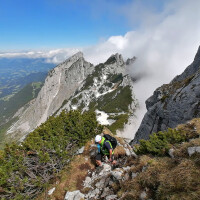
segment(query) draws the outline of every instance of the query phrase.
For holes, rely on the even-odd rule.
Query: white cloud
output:
[[[68,48],[64,49],[56,49],[47,51],[36,51],[18,52],[12,52],[0,53],[0,58],[14,58],[18,57],[27,58],[46,58],[46,61],[51,63],[55,63],[57,64],[61,62],[74,54],[81,50],[81,47],[80,49],[74,48]]]
[[[84,50],[87,59],[96,63],[104,61],[112,54],[118,52],[122,54],[126,58],[136,56],[137,59],[133,66],[129,70],[133,77],[134,76],[140,74],[146,74],[135,85],[135,90],[136,96],[139,100],[141,109],[137,114],[140,122],[145,112],[145,100],[152,95],[154,90],[161,85],[170,81],[177,75],[183,72],[186,67],[192,62],[199,45],[200,45],[200,1],[194,0],[186,1],[188,0],[176,1],[172,1],[166,5],[162,13],[155,14],[150,12],[140,13],[142,17],[140,18],[141,24],[138,30],[129,32],[122,36],[114,36],[110,38],[102,43]],[[136,10],[133,3],[133,7],[129,6],[125,11],[129,11],[127,16],[131,18],[135,16],[132,11]],[[140,8],[139,11],[145,10],[145,6],[140,4],[144,9]],[[153,19],[152,21],[148,19]]]

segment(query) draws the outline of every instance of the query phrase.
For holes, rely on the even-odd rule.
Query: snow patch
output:
[[[107,76],[105,75],[103,75],[103,79],[106,80],[107,78]]]
[[[73,105],[72,108],[73,110],[77,110],[77,106]]]
[[[102,125],[110,125],[110,124],[107,118],[108,118],[109,115],[106,113],[102,111],[96,110],[95,111],[97,115],[97,121]]]

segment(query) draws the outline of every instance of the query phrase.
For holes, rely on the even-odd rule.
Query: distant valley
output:
[[[1,58],[0,61],[0,99],[3,100],[7,100],[12,96],[22,89],[23,87],[32,82],[44,82],[45,77],[47,76],[47,72],[54,67],[55,67],[55,64],[51,63],[47,63],[44,58],[39,58],[35,59],[29,58]]]
[[[45,63],[45,59],[41,58],[37,59],[27,58],[1,58],[0,61],[0,138],[2,142],[5,131],[17,118],[13,116],[21,107],[25,105],[33,99],[36,98],[47,76],[49,70],[56,66],[52,63]],[[13,118],[11,121],[11,116]],[[1,142],[0,145],[1,147]]]

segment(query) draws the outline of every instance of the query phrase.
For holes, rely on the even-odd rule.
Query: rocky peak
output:
[[[116,53],[116,54],[111,55],[105,63],[107,65],[113,64],[116,63],[118,65],[123,65],[124,63],[124,62],[123,58],[121,54]]]
[[[75,62],[81,58],[83,58],[83,53],[79,51],[80,52],[78,52],[69,58],[59,65],[60,66],[64,63],[70,63],[70,64]]]
[[[126,61],[126,65],[130,65],[134,63],[136,59],[136,57],[134,55],[132,58],[128,58]]]
[[[200,66],[200,45],[198,49],[198,50],[195,56],[194,60],[191,64],[191,65],[188,66],[182,74],[175,77],[172,81],[173,82],[181,81],[191,76],[199,70]]]
[[[77,62],[79,60],[84,60],[83,53],[80,51],[78,52],[72,56],[70,57],[62,63],[58,65],[60,66],[58,67],[62,67],[60,68],[64,67],[67,68],[65,67],[69,68],[72,64]]]
[[[88,62],[84,60],[83,55],[80,51],[73,56],[68,59],[50,71],[45,81],[44,85],[35,100],[28,108],[24,110],[23,114],[19,116],[19,120],[9,129],[8,133],[16,134],[23,133],[27,133],[34,129],[42,123],[45,122],[48,117],[52,115],[61,107],[62,103],[72,95],[79,86],[84,79],[94,70],[94,66]]]

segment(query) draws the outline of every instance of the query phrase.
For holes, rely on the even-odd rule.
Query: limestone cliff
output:
[[[140,139],[148,139],[151,133],[160,131],[169,128],[173,128],[180,124],[192,119],[200,116],[200,92],[199,88],[200,84],[200,46],[198,51],[191,65],[188,66],[182,74],[174,78],[169,84],[165,84],[155,90],[154,94],[146,101],[147,112],[145,115],[132,143],[138,143]]]
[[[31,102],[31,104],[22,114],[18,116],[19,120],[9,129],[8,133],[16,135],[16,134],[20,134],[22,137],[25,133],[29,132],[38,126],[42,123],[45,122],[48,117],[56,112],[61,106],[64,100],[69,98],[75,91],[80,84],[94,69],[93,65],[85,61],[81,52],[79,52],[62,63],[50,71],[40,92],[35,100]]]
[[[120,124],[127,123],[129,116],[137,107],[137,101],[135,98],[133,91],[133,83],[126,71],[126,64],[123,60],[122,56],[118,54],[113,55],[104,63],[100,63],[99,65],[95,66],[88,62],[83,58],[83,54],[79,52],[59,65],[49,72],[44,84],[36,99],[30,102],[25,108],[21,108],[14,116],[19,118],[17,122],[11,126],[7,133],[13,138],[20,139],[22,140],[26,135],[42,123],[46,121],[49,116],[59,114],[64,109],[68,111],[72,109],[89,110],[94,110],[96,111],[99,122],[106,125],[110,125],[123,118],[123,122]],[[125,99],[123,105],[121,99]]]

